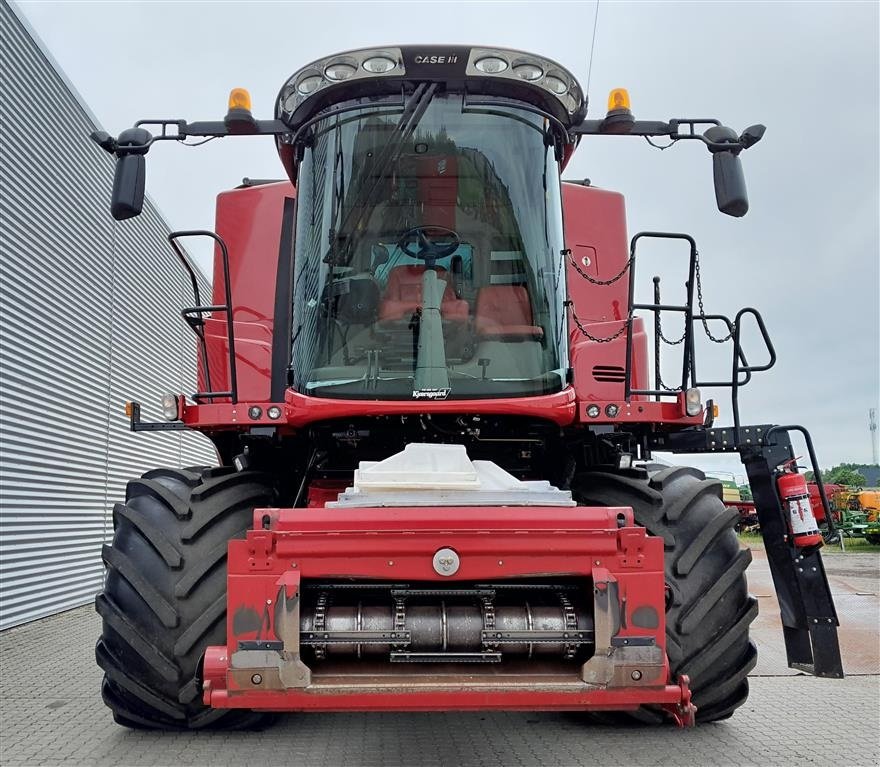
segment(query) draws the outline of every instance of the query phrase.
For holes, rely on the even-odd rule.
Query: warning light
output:
[[[229,97],[228,106],[229,110],[238,110],[251,111],[251,97],[247,89],[241,88],[233,88],[230,93]]]
[[[623,88],[616,88],[610,92],[608,100],[608,113],[620,110],[630,111],[631,107],[630,98],[627,90]]]
[[[129,401],[125,403],[124,410],[127,417],[131,418],[133,413],[133,403]]]
[[[720,413],[720,409],[718,405],[717,404],[713,404],[713,419],[717,419],[718,418]]]
[[[251,96],[245,88],[233,88],[230,93],[228,102],[229,108],[224,120],[229,135],[244,135],[257,133],[258,129],[257,123],[251,113]]]

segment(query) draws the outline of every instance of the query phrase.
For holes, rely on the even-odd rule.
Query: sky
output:
[[[871,461],[868,408],[880,406],[880,134],[880,2],[609,2],[571,2],[246,2],[17,2],[16,4],[102,126],[114,136],[140,118],[222,119],[231,87],[249,88],[256,116],[270,119],[276,94],[289,75],[310,61],[346,49],[405,43],[472,43],[517,48],[557,59],[589,87],[592,117],[603,117],[608,91],[626,86],[636,118],[715,117],[739,131],[756,122],[768,126],[762,141],[742,155],[752,210],[741,220],[724,216],[715,209],[710,154],[697,142],[682,142],[662,153],[636,138],[602,137],[583,141],[563,176],[625,193],[630,234],[650,230],[689,232],[700,247],[706,310],[733,315],[744,305],[762,311],[779,357],[774,369],[756,376],[740,396],[743,423],[802,423],[812,432],[822,466]],[[213,228],[214,197],[243,179],[284,177],[271,138],[217,140],[197,149],[158,144],[148,156],[147,191],[173,229]],[[640,273],[643,297],[655,272],[669,285],[679,284],[681,257],[659,249]],[[697,347],[703,375],[729,370],[730,349]],[[736,457],[701,458],[701,467],[744,474]],[[750,362],[762,360],[761,342],[752,331],[744,333]],[[723,392],[714,392],[721,400],[721,424],[729,423],[730,409]],[[205,251],[195,254],[207,266]]]

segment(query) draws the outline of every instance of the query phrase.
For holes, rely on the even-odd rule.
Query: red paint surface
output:
[[[615,688],[577,683],[560,690],[515,688],[438,690],[339,691],[322,694],[320,683],[304,689],[254,691],[238,689],[228,670],[230,652],[243,640],[275,639],[273,604],[281,592],[293,598],[302,582],[333,578],[400,582],[419,581],[442,583],[492,581],[534,577],[582,577],[616,581],[623,618],[617,636],[649,636],[665,651],[663,541],[634,524],[631,508],[559,507],[431,507],[427,508],[341,509],[257,509],[254,513],[255,528],[229,544],[227,646],[209,648],[205,662],[206,700],[211,706],[291,710],[583,709],[631,709],[645,703],[679,705],[687,692],[668,682],[668,667],[654,686]],[[459,571],[451,577],[440,577],[431,566],[434,553],[446,545],[454,548],[462,560]],[[655,628],[634,627],[631,618],[636,609],[649,605],[655,607],[660,621]],[[235,630],[233,616],[242,609],[264,617],[260,627]],[[481,673],[469,666],[462,676]]]
[[[220,194],[217,199],[216,230],[228,247],[237,367],[239,400],[267,400],[270,395],[271,353],[275,306],[276,284],[284,202],[295,197],[295,190],[291,184],[284,182],[231,190]],[[206,324],[213,390],[221,391],[229,389],[228,368],[227,324],[225,315],[216,313]],[[215,250],[213,285],[213,304],[225,304],[225,285],[220,250],[218,246]],[[205,384],[200,370],[199,387],[204,391]]]
[[[247,416],[247,404],[260,404],[264,411],[269,399],[276,282],[284,201],[296,194],[292,185],[286,182],[226,191],[218,197],[217,230],[229,246],[240,404],[236,408],[219,402],[185,408],[183,420],[195,429],[243,428],[254,423]],[[593,402],[625,404],[622,377],[626,364],[626,333],[607,344],[588,339],[569,318],[570,359],[574,375],[572,386],[559,393],[542,396],[462,401],[415,402],[330,399],[311,397],[288,389],[279,423],[298,428],[315,422],[342,417],[428,413],[480,414],[505,414],[547,419],[562,426],[586,420],[585,406]],[[617,193],[568,183],[562,185],[566,242],[572,252],[566,263],[570,309],[592,336],[608,339],[624,326],[628,301],[628,274],[609,285],[594,285],[578,273],[577,267],[594,279],[607,281],[621,273],[629,256],[623,196]],[[703,417],[686,417],[674,402],[657,407],[645,397],[634,396],[619,418],[597,418],[602,423],[639,422],[690,425],[701,423]],[[226,321],[219,315],[208,320],[209,357],[214,390],[228,389]],[[636,318],[633,325],[632,388],[650,388],[647,340],[641,318]],[[223,278],[218,254],[215,259],[214,302],[223,303]]]

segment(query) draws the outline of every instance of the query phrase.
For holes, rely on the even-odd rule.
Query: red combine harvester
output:
[[[740,425],[737,394],[754,372],[770,368],[776,358],[758,311],[743,308],[733,320],[693,310],[700,269],[695,241],[685,234],[640,233],[628,244],[622,195],[559,179],[562,170],[583,137],[614,135],[699,141],[712,153],[717,204],[723,212],[742,217],[748,208],[739,155],[761,138],[763,125],[738,134],[714,120],[635,121],[625,90],[612,91],[606,118],[588,121],[583,93],[572,74],[544,57],[497,48],[407,46],[347,52],[311,63],[283,84],[272,121],[253,118],[247,91],[235,89],[223,121],[151,120],[95,141],[118,158],[111,211],[117,220],[136,216],[143,205],[145,155],[154,143],[198,137],[273,135],[289,181],[250,181],[218,197],[216,232],[177,232],[168,237],[187,269],[180,239],[202,234],[215,240],[214,297],[204,305],[191,269],[194,305],[181,312],[200,340],[199,392],[163,398],[164,423],[143,421],[138,403],[128,404],[132,430],[198,429],[216,445],[220,468],[156,469],[133,481],[114,513],[115,541],[103,551],[108,577],[96,604],[104,625],[95,653],[104,672],[103,697],[120,725],[163,728],[242,727],[271,711],[508,709],[610,711],[655,722],[670,717],[681,725],[726,718],[745,701],[756,654],[748,629],[758,610],[744,579],[751,556],[734,537],[737,513],[722,506],[720,485],[693,469],[650,464],[651,452],[739,452],[748,473],[782,610],[788,663],[821,676],[842,677],[835,610],[817,545],[805,545],[796,520],[810,504],[792,493],[792,426]],[[656,238],[680,243],[690,266],[686,300],[669,303],[635,301],[638,247]],[[684,318],[682,378],[668,386],[651,367],[647,323],[666,313]],[[696,373],[693,336],[711,321],[726,326],[732,361],[730,381],[700,381]],[[701,400],[700,386],[732,389],[734,425],[714,429],[714,402]],[[749,365],[739,340],[745,323],[757,324],[770,361]]]

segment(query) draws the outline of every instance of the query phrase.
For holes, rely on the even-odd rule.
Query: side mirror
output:
[[[713,171],[716,202],[719,211],[733,217],[743,217],[747,212],[749,207],[746,186],[739,153],[743,148],[736,133],[732,129],[722,126],[715,126],[705,132],[704,137],[716,146],[709,146],[713,156]],[[729,150],[723,148],[723,144],[733,144]],[[759,134],[753,143],[760,139]]]
[[[719,211],[728,215],[736,217],[742,217],[748,212],[749,206],[746,186],[740,157],[731,151],[713,153],[713,171],[716,201]]]
[[[145,156],[152,138],[148,131],[138,128],[122,131],[116,143],[117,161],[115,171],[111,205],[111,214],[115,220],[124,220],[138,215],[142,212],[145,193]]]
[[[129,154],[118,158],[116,164],[111,205],[111,213],[114,219],[121,221],[139,215],[142,211],[145,192],[145,156]]]

